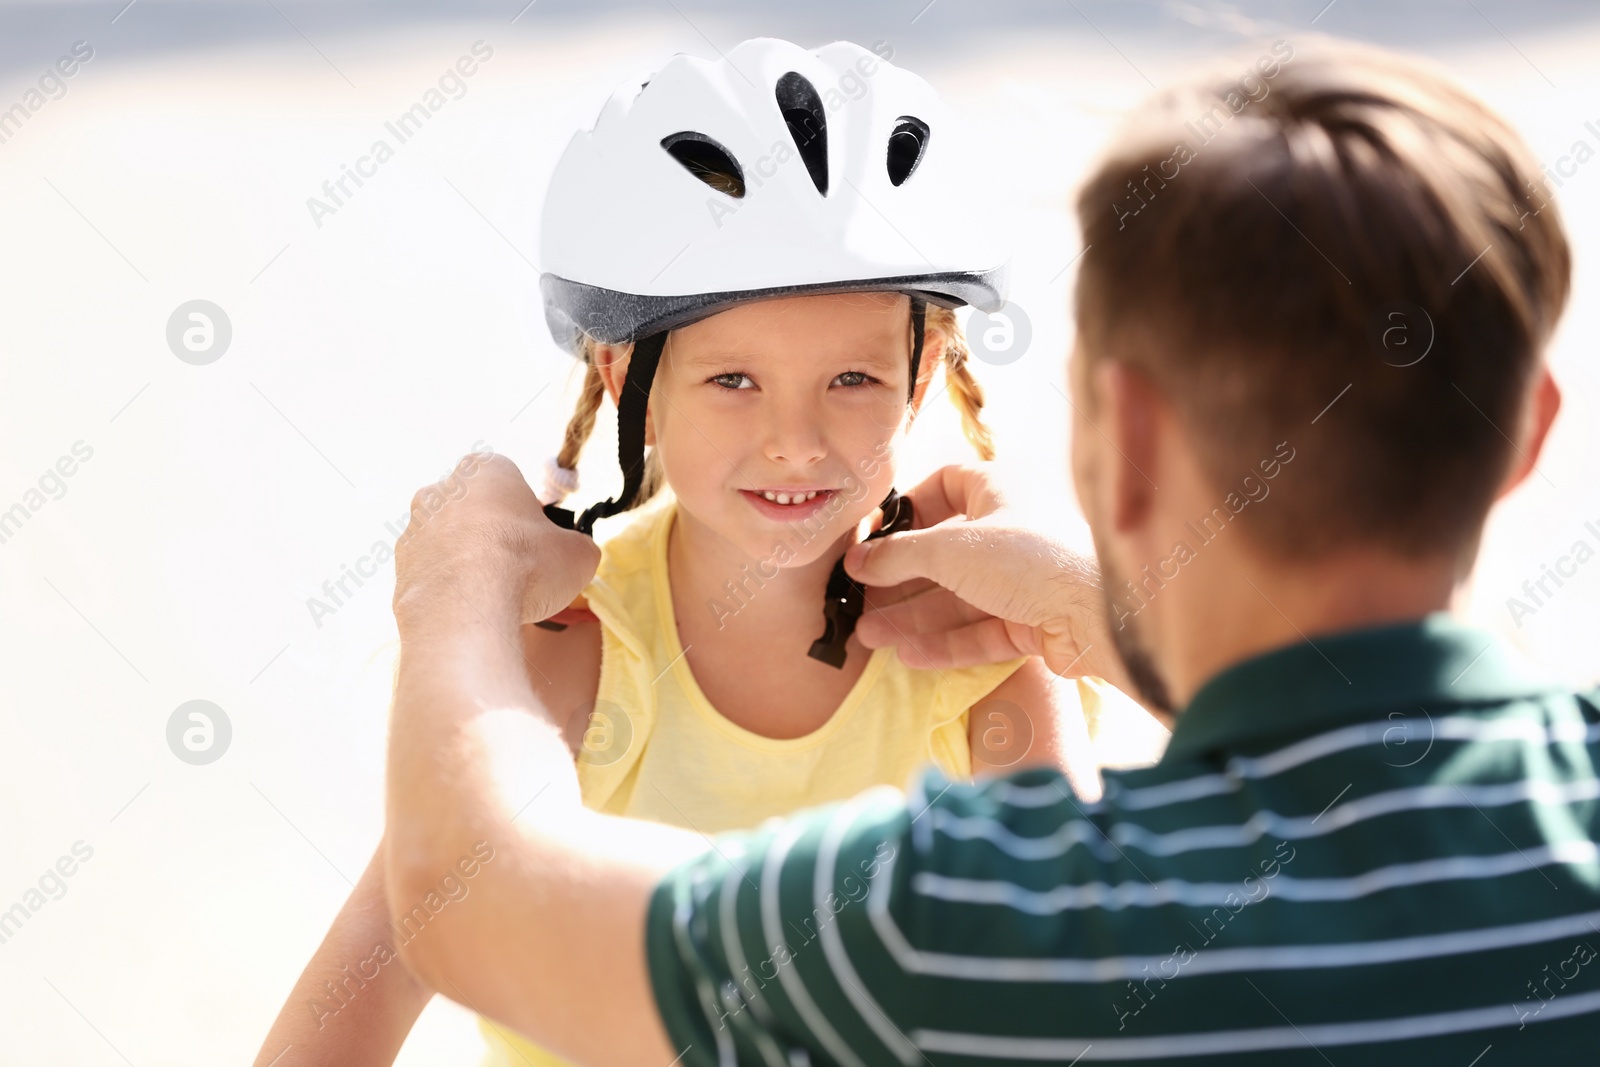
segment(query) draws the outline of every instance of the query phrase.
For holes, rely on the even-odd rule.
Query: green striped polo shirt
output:
[[[770,1067],[1086,1063],[1454,1065],[1600,1063],[1600,691],[1576,695],[1528,665],[1501,640],[1438,614],[1417,622],[1332,635],[1256,656],[1213,677],[1179,716],[1167,752],[1154,768],[1108,772],[1101,802],[1079,802],[1057,771],[1035,769],[976,784],[953,783],[928,768],[903,793],[887,788],[715,839],[715,848],[668,873],[650,899],[646,948],[653,989],[668,1032],[689,1067],[742,1064]]]

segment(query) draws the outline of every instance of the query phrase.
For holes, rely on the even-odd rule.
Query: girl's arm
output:
[[[302,1064],[375,1065],[389,1067],[433,993],[404,966],[391,928],[384,881],[384,847],[381,842],[372,860],[292,991],[258,1055],[255,1067],[295,1067]],[[558,633],[530,625],[522,627],[523,657],[532,686],[567,714],[566,740],[575,758],[588,723],[584,715],[599,685],[600,629],[592,614],[579,611],[567,614],[568,629]]]
[[[1076,681],[1055,676],[1038,656],[1033,656],[969,712],[969,733],[974,777],[996,776],[1035,766],[1057,767],[1065,774],[1078,799],[1097,800],[1103,791]],[[1018,746],[1025,746],[1019,756]]]
[[[384,846],[381,840],[375,854],[282,1008],[255,1061],[257,1067],[293,1067],[303,1064],[390,1065],[432,993],[402,963],[391,930],[384,880]]]

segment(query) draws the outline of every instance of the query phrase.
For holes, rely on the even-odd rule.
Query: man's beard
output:
[[[1139,637],[1135,614],[1117,603],[1112,591],[1124,587],[1124,580],[1115,571],[1097,536],[1095,540],[1101,571],[1103,596],[1114,645],[1137,691],[1136,695],[1145,706],[1164,713],[1172,713],[1173,705],[1167,684],[1157,667],[1153,657]]]

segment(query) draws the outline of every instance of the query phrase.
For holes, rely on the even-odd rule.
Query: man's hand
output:
[[[594,575],[601,554],[591,538],[553,525],[514,463],[499,455],[474,453],[464,457],[448,477],[419,491],[412,500],[410,524],[396,546],[397,579],[393,607],[402,633],[439,615],[447,605],[458,610],[464,600],[470,611],[493,614],[498,625],[509,604],[513,617],[508,624],[513,633],[518,622],[543,620],[566,608]]]
[[[982,466],[950,466],[939,470],[910,492],[921,528],[853,546],[846,555],[846,570],[859,582],[879,588],[869,591],[868,607],[855,632],[868,648],[897,644],[902,661],[917,667],[954,668],[1001,661],[1021,655],[1039,655],[1053,672],[1064,677],[1101,676],[1122,688],[1127,678],[1111,638],[1096,564],[1041,533],[1007,523],[1006,500]]]

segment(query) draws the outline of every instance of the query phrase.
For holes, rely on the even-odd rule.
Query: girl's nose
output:
[[[820,414],[813,405],[799,404],[774,405],[765,423],[764,452],[771,461],[792,464],[808,464],[822,459],[827,452]]]

